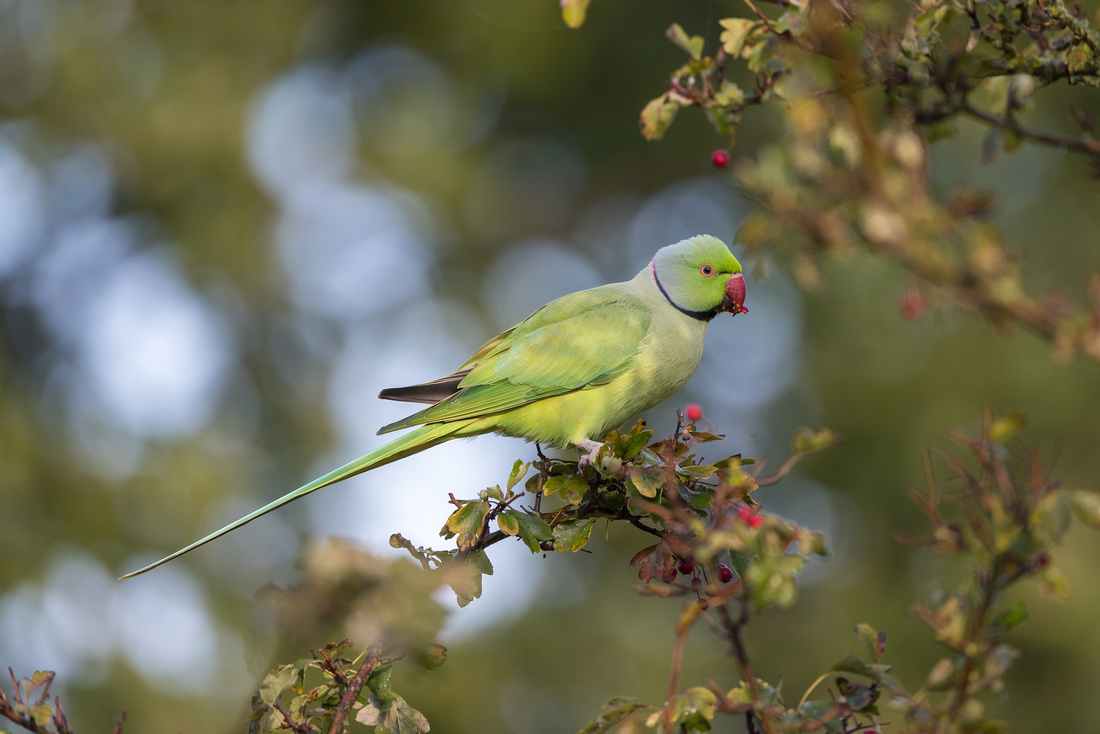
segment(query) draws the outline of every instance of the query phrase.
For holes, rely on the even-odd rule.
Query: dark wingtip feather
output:
[[[434,404],[451,397],[458,392],[460,383],[467,375],[469,371],[462,371],[428,382],[410,386],[383,389],[379,394],[379,399],[407,402]]]

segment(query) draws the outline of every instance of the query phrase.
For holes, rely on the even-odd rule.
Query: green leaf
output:
[[[479,498],[483,500],[490,499],[495,500],[499,502],[503,501],[504,497],[499,485],[487,488],[479,493]]]
[[[807,428],[801,428],[797,429],[792,439],[793,451],[798,454],[811,452],[832,446],[840,442],[840,436],[827,427],[821,427],[815,431]]]
[[[622,457],[625,461],[631,459],[638,455],[641,450],[646,447],[652,438],[653,434],[653,430],[641,430],[643,423],[639,421],[630,435],[624,442],[622,453]]]
[[[695,441],[699,443],[704,443],[723,440],[726,436],[704,431],[693,431],[689,433]]]
[[[468,502],[450,516],[440,535],[448,538],[458,534],[457,545],[460,550],[466,550],[472,547],[479,537],[484,527],[485,519],[490,509],[489,501],[482,500]]]
[[[553,534],[548,523],[538,515],[511,510],[507,510],[501,513],[501,517],[507,516],[516,523],[518,535],[533,553],[537,553],[541,551],[540,541],[547,541],[553,539]],[[514,535],[517,533],[508,533]]]
[[[644,710],[653,710],[655,707],[649,705],[640,699],[624,697],[617,697],[609,700],[603,707],[603,711],[599,716],[588,723],[578,734],[605,734],[637,713]]]
[[[1070,503],[1079,520],[1094,529],[1100,529],[1100,494],[1093,492],[1079,490],[1070,493]]]
[[[692,508],[701,512],[706,510],[713,504],[714,496],[714,490],[709,486],[702,484],[694,485],[682,485],[678,490],[680,497],[689,504]]]
[[[295,665],[288,664],[278,666],[266,675],[257,691],[261,700],[269,706],[274,706],[275,703],[285,691],[293,686],[301,684],[303,670]]]
[[[393,668],[393,664],[378,665],[371,673],[365,685],[377,697],[378,701],[382,703],[384,707],[388,707],[394,698],[391,688],[391,679]]]
[[[1067,68],[1070,72],[1075,74],[1082,71],[1087,70],[1090,64],[1091,56],[1087,47],[1084,43],[1079,43],[1072,48],[1066,56],[1066,64]]]
[[[861,683],[848,680],[842,677],[837,677],[836,682],[839,693],[844,697],[848,704],[853,710],[869,713],[879,696],[879,691]]]
[[[585,21],[590,0],[560,0],[562,11],[562,17],[565,24],[571,28],[576,29],[580,27]]]
[[[639,123],[643,137],[648,141],[656,141],[662,138],[674,120],[680,105],[668,101],[670,96],[666,93],[648,102],[640,114]]]
[[[1027,519],[1027,526],[1039,542],[1050,545],[1059,542],[1070,525],[1072,517],[1071,511],[1072,497],[1070,503],[1063,502],[1061,493],[1056,492],[1047,495],[1033,505]],[[1018,535],[1022,530],[1013,525],[1009,530]]]
[[[588,482],[580,475],[575,474],[571,475],[560,475],[554,476],[547,480],[542,490],[545,495],[560,494],[562,499],[574,505],[580,504],[589,488]]]
[[[516,536],[519,531],[519,523],[515,516],[505,511],[497,516],[497,523],[500,530],[510,536]]]
[[[728,18],[718,20],[723,29],[720,38],[724,51],[731,57],[736,58],[740,56],[746,39],[756,21],[742,18]]]
[[[710,689],[703,687],[694,687],[685,690],[669,699],[666,704],[667,711],[674,724],[680,724],[679,731],[711,731],[710,723],[713,719],[717,708],[717,697]],[[665,715],[664,711],[656,711],[647,720],[647,726],[654,727],[658,726]]]
[[[657,497],[664,484],[664,471],[660,468],[635,468],[630,470],[630,478],[631,482],[638,492],[644,497],[651,499]]]
[[[810,721],[820,719],[836,708],[836,702],[829,700],[809,700],[799,708],[799,712],[803,718]],[[829,724],[834,723],[834,719],[825,722],[825,732],[837,731],[841,731],[838,727],[830,728]]]
[[[562,498],[574,505],[578,505],[583,501],[584,495],[589,491],[589,485],[582,475],[574,475],[567,478],[563,486],[560,491]]]
[[[568,477],[564,475],[556,475],[550,477],[544,482],[542,490],[543,494],[548,496],[562,491],[563,488]]]
[[[823,533],[815,531],[809,531],[801,528],[798,535],[798,552],[804,556],[808,556],[812,554],[824,557],[829,554],[825,546],[825,537]]]
[[[994,626],[1000,627],[1007,631],[1027,621],[1029,617],[1026,605],[1023,601],[1018,601],[1006,609],[998,616],[994,622]]]
[[[804,557],[788,555],[776,556],[764,555],[759,558],[749,568],[743,578],[751,590],[754,603],[759,607],[774,605],[784,609],[793,604],[797,596],[797,588],[794,580],[805,561]]]
[[[430,671],[442,665],[446,660],[448,652],[446,646],[434,643],[417,652],[417,661]]]
[[[598,506],[602,509],[612,513],[617,514],[622,511],[626,504],[627,499],[624,493],[616,491],[603,491],[598,493],[597,498]]]
[[[1062,601],[1068,596],[1069,590],[1068,580],[1063,572],[1059,569],[1052,567],[1044,570],[1040,576],[1040,593],[1047,597],[1058,601]]]
[[[467,556],[461,557],[447,564],[441,569],[444,573],[444,579],[456,594],[458,605],[463,608],[474,599],[479,598],[482,592],[482,575],[492,575],[493,569],[486,554],[482,551],[478,551]]]
[[[697,480],[701,480],[709,478],[717,473],[718,469],[716,466],[704,465],[681,465],[676,468],[678,474]]]
[[[46,670],[48,671],[35,671],[30,678],[22,678],[22,686],[28,700],[36,695],[40,689],[44,688],[48,689],[55,676],[55,672]]]
[[[507,481],[506,489],[510,490],[523,479],[531,466],[530,462],[525,463],[517,459],[513,466]]]
[[[688,36],[682,27],[677,23],[673,23],[666,31],[667,37],[676,45],[688,53],[692,59],[700,60],[704,44],[704,39],[700,36]]]
[[[855,629],[855,633],[860,641],[867,649],[872,659],[876,662],[880,662],[885,654],[886,642],[886,633],[877,633],[874,628],[865,623],[859,623]]]
[[[1026,416],[1021,413],[1013,412],[999,417],[993,422],[990,432],[990,440],[995,443],[1003,446],[1012,438],[1020,432],[1026,424]]]
[[[376,734],[424,734],[429,731],[430,727],[425,717],[418,711],[410,706],[403,697],[395,694],[391,705],[382,704],[373,696],[369,696],[364,706],[356,714],[356,721],[363,724],[376,727]]]
[[[560,523],[553,528],[554,549],[558,551],[564,551],[568,550],[576,552],[582,549],[588,542],[595,519],[591,518],[586,518]]]
[[[853,654],[849,655],[829,669],[834,672],[845,672],[864,676],[887,687],[897,682],[897,678],[890,673],[891,666],[880,663],[866,663]]]
[[[742,551],[730,550],[730,557],[731,565],[738,577],[744,577],[747,573],[753,562],[753,555]]]
[[[47,704],[43,704],[26,707],[22,707],[39,726],[43,727],[47,726],[54,715],[53,708]]]

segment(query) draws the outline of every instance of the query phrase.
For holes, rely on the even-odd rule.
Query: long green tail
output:
[[[141,569],[121,576],[120,580],[128,579],[142,574],[183,555],[303,496],[351,477],[411,455],[460,435],[472,435],[461,432],[473,421],[456,421],[452,422],[430,424],[417,429],[329,473],[324,475],[168,556]]]

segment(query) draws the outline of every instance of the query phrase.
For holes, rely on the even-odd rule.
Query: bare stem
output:
[[[735,621],[724,603],[718,608],[731,643],[731,653],[737,662],[741,675],[749,689],[753,705],[753,711],[766,734],[774,734],[774,728],[769,718],[764,715],[765,705],[743,638],[743,630],[751,616],[751,603],[746,590],[740,601],[740,613]],[[750,715],[749,731],[753,731],[753,722]]]
[[[373,643],[368,650],[366,657],[341,699],[336,711],[332,725],[329,730],[329,734],[343,734],[346,728],[348,714],[353,704],[357,699],[366,681],[377,665],[380,659],[381,648],[378,643]]]

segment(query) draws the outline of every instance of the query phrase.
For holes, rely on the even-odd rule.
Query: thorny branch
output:
[[[378,664],[381,656],[381,646],[377,643],[373,643],[369,648],[362,664],[354,677],[350,682],[339,703],[328,734],[343,734],[346,728],[347,717],[370,675]]]

